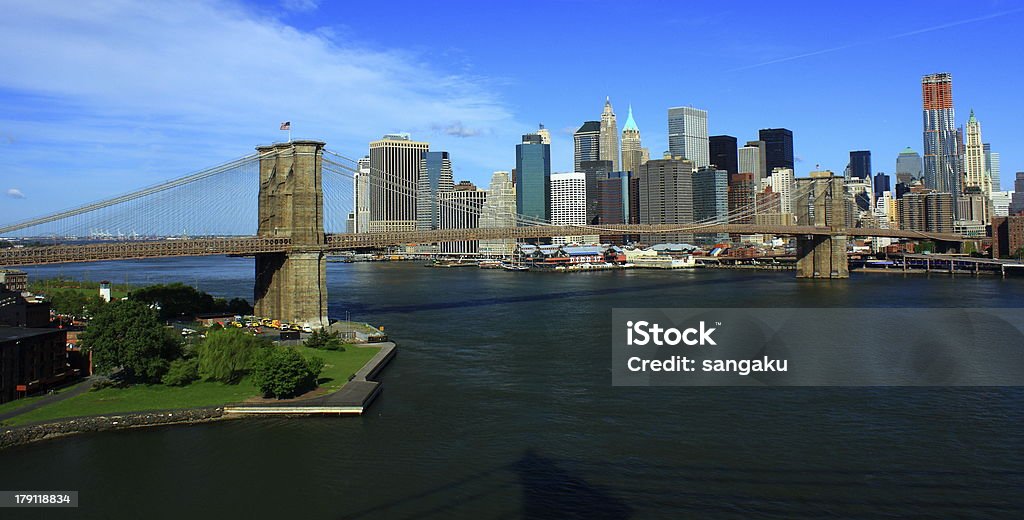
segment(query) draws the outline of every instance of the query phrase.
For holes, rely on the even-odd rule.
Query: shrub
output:
[[[180,358],[171,362],[167,372],[162,379],[163,384],[170,386],[186,386],[199,378],[199,363],[197,358]]]
[[[274,347],[264,349],[257,358],[252,373],[252,381],[266,397],[286,398],[296,395],[307,389],[315,387],[319,375],[324,365],[324,361],[319,357],[304,358],[295,348]]]

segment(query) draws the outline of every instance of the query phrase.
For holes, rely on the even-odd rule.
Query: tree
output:
[[[304,358],[295,348],[285,347],[274,347],[263,350],[253,366],[252,380],[265,396],[270,397],[282,398],[291,397],[307,389],[315,387],[318,377],[324,366],[324,361],[319,357]]]
[[[53,311],[59,314],[75,316],[83,316],[95,314],[106,302],[96,294],[88,294],[82,291],[74,289],[54,289],[45,291],[47,297],[51,304]]]
[[[313,331],[304,343],[304,346],[315,349],[334,350],[344,350],[344,345],[338,337],[338,331],[330,332],[324,329]]]
[[[198,363],[198,358],[179,358],[170,363],[168,371],[162,378],[162,383],[169,386],[186,386],[199,378]]]
[[[181,349],[180,338],[161,323],[155,312],[144,303],[132,301],[115,301],[98,309],[80,339],[83,350],[91,352],[93,364],[97,371],[109,373],[121,367],[126,380],[133,382],[157,382],[167,370],[171,360],[179,357]]]
[[[251,314],[253,309],[246,300],[239,298],[228,300],[218,298],[189,286],[179,283],[161,284],[149,286],[133,291],[130,295],[131,299],[159,305],[159,314],[162,319],[167,320],[190,316],[203,313],[220,312],[229,312],[240,315]]]
[[[228,329],[208,330],[206,339],[197,347],[199,373],[204,379],[231,383],[235,383],[248,371],[253,367],[257,353],[263,348],[269,345],[268,341],[251,335],[246,332],[236,328],[226,328]]]

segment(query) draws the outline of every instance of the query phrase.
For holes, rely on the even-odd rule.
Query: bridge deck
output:
[[[770,226],[743,224],[729,224],[702,226],[685,225],[604,225],[597,227],[565,226],[535,226],[504,228],[457,229],[425,231],[407,231],[359,234],[327,234],[322,250],[332,250],[455,241],[544,238],[555,236],[604,235],[641,235],[709,233],[760,234],[783,236],[852,236],[924,239],[954,242],[965,240],[959,235],[898,230],[863,228],[842,229],[810,226]],[[232,237],[172,240],[111,242],[76,245],[62,245],[0,249],[0,266],[13,266],[185,256],[232,255],[244,255],[290,251],[292,247],[291,239],[274,237]]]

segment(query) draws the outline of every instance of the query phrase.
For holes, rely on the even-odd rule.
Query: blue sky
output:
[[[689,104],[709,111],[709,133],[737,135],[741,142],[755,138],[759,127],[787,127],[794,131],[798,176],[820,166],[842,172],[851,149],[871,149],[875,171],[893,172],[896,154],[906,146],[921,150],[920,76],[932,72],[952,72],[958,122],[963,123],[972,107],[983,125],[983,139],[1002,155],[1002,187],[1009,188],[1014,170],[1024,170],[1024,105],[1021,101],[1024,67],[1019,33],[1024,24],[1024,2],[612,2],[556,0],[543,2],[321,2],[305,0],[151,2],[110,0],[26,2],[7,6],[0,25],[6,40],[0,51],[0,222],[8,222],[96,200],[246,155],[256,145],[284,138],[277,124],[291,119],[295,136],[323,139],[332,149],[354,156],[365,154],[368,141],[401,130],[451,153],[456,176],[485,186],[492,170],[511,169],[519,136],[543,122],[553,133],[553,169],[566,172],[572,165],[571,133],[582,121],[599,117],[605,96],[610,96],[621,123],[631,102],[645,144],[655,156],[667,148],[666,108]]]

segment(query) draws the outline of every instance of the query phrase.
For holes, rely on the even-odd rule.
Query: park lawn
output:
[[[237,384],[231,385],[215,382],[196,382],[184,387],[173,387],[162,385],[135,385],[124,388],[107,388],[90,391],[78,396],[16,416],[5,421],[6,425],[13,426],[68,417],[155,410],[163,410],[217,406],[246,399],[258,394],[258,390],[250,383],[247,377]]]
[[[206,381],[196,382],[184,387],[173,387],[162,385],[135,385],[125,388],[107,388],[96,390],[19,415],[4,421],[5,426],[15,426],[30,423],[54,420],[69,417],[156,410],[166,410],[217,406],[243,401],[260,393],[247,376],[234,385]],[[315,355],[324,359],[325,365],[320,377],[321,386],[331,392],[340,388],[348,381],[349,377],[361,368],[378,352],[379,348],[363,348],[347,346],[345,351],[326,351],[301,347],[295,347],[304,355]]]
[[[320,375],[320,387],[332,392],[340,388],[348,381],[349,377],[360,369],[381,350],[377,347],[361,347],[350,345],[345,345],[345,351],[334,351],[313,349],[302,346],[296,347],[299,352],[305,356],[316,356],[325,360],[325,366]]]
[[[32,396],[18,399],[0,405],[0,414],[2,414],[18,409],[31,404],[47,396],[46,394]],[[80,382],[61,388],[55,390],[54,394],[60,394],[70,390],[85,382]]]
[[[98,287],[81,287],[52,285],[52,286],[35,285],[30,288],[33,292],[38,292],[46,295],[49,290],[74,291],[89,296],[99,295]],[[111,299],[118,300],[128,296],[128,292],[122,289],[112,288],[111,291]]]

